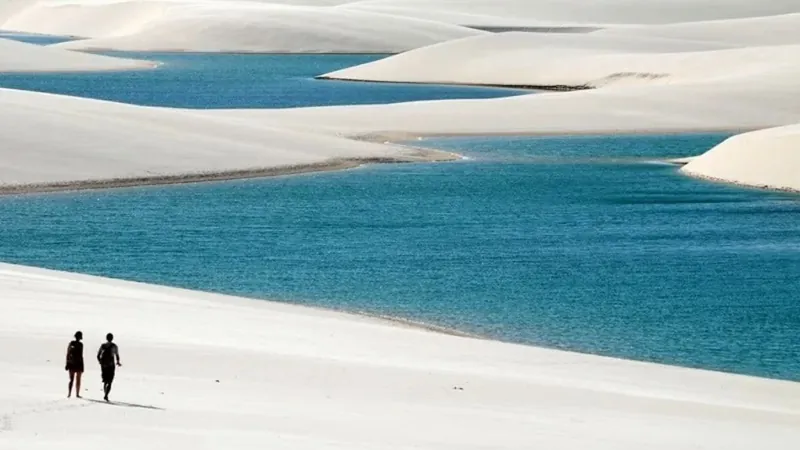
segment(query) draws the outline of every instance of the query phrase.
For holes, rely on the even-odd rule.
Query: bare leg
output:
[[[111,390],[111,383],[104,383],[104,399],[105,401],[109,401],[108,396]]]
[[[76,388],[76,396],[77,398],[81,398],[80,391],[81,393],[81,384],[82,372],[77,372],[76,375],[76,384],[75,382]]]
[[[70,398],[72,393],[73,384],[76,372],[75,372],[71,370],[69,372],[69,377],[68,394],[68,398]]]

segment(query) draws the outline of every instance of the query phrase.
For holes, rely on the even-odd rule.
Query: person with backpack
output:
[[[109,400],[108,396],[109,396],[115,375],[115,370],[116,366],[121,366],[119,353],[117,345],[113,341],[114,337],[112,333],[108,333],[106,336],[107,342],[101,345],[98,351],[97,358],[101,366],[102,378],[104,389],[104,400],[108,402]]]
[[[68,346],[66,354],[66,362],[65,369],[69,374],[68,397],[71,398],[73,385],[75,383],[76,390],[75,388],[76,397],[80,399],[82,373],[84,372],[84,365],[82,335],[82,331],[77,331],[74,335],[75,340],[71,341]]]

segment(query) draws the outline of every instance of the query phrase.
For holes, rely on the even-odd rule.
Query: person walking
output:
[[[69,343],[66,354],[66,361],[65,370],[69,372],[68,398],[71,398],[73,385],[75,383],[75,392],[77,398],[81,398],[81,380],[84,369],[83,347],[82,338],[83,336],[81,331],[77,331],[74,335],[74,340]]]
[[[108,402],[109,400],[108,396],[109,396],[115,375],[115,368],[121,365],[118,347],[113,341],[114,337],[112,333],[108,333],[106,336],[107,342],[101,345],[97,354],[97,359],[101,366],[102,378],[104,389],[104,400]]]

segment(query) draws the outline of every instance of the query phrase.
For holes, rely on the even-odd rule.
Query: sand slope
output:
[[[341,7],[423,17],[435,12],[440,20],[445,20],[450,13],[457,23],[475,25],[503,23],[502,19],[507,19],[512,24],[526,19],[536,23],[546,22],[565,24],[658,24],[765,16],[800,12],[796,0],[761,0],[757,2],[746,0],[599,0],[592,1],[571,0],[364,0],[350,3]],[[472,18],[472,23],[463,22]]]
[[[800,13],[778,16],[659,26],[642,26],[620,27],[582,34],[538,33],[512,33],[490,34],[452,41],[413,50],[393,57],[325,75],[331,78],[359,80],[427,82],[448,82],[472,84],[515,85],[576,85],[596,87],[617,83],[669,83],[715,79],[722,76],[734,76],[754,70],[766,70],[771,65],[777,70],[786,65],[796,65],[800,57]]]
[[[562,85],[571,86],[598,87],[616,84],[670,84],[686,82],[702,82],[737,76],[755,71],[780,71],[786,66],[795,66],[800,58],[800,45],[786,45],[766,47],[720,48],[719,44],[647,38],[633,39],[592,34],[562,35],[521,33],[503,33],[453,41],[419,49],[367,64],[327,74],[325,78],[403,82],[546,86]]]
[[[253,52],[395,52],[444,41],[479,34],[483,32],[451,24],[366,12],[323,7],[271,4],[262,2],[198,1],[158,1],[132,0],[112,3],[72,2],[66,5],[46,3],[35,4],[0,23],[0,28],[51,34],[81,36],[89,39],[60,44],[64,48],[84,50],[106,49],[152,51]]]
[[[624,36],[630,39],[638,39],[655,37],[720,43],[739,46],[762,46],[800,43],[800,13],[762,17],[670,24],[666,25],[617,27],[598,31],[596,35],[600,36],[605,35]]]
[[[83,71],[122,70],[151,68],[155,65],[149,62],[87,54],[48,47],[44,47],[0,38],[0,72],[36,72],[59,71]]]
[[[706,153],[694,159],[681,170],[687,174],[750,186],[800,191],[800,124],[756,131],[735,136],[725,141]]]
[[[277,128],[264,121],[257,123],[229,123],[221,118],[202,116],[193,111],[142,107],[85,99],[4,89],[0,89],[0,120],[6,127],[0,137],[0,185],[52,183],[69,181],[145,177],[292,166],[300,164],[315,164],[338,158],[363,158],[396,156],[402,153],[396,148],[356,142],[308,133],[299,133]]]
[[[509,448],[676,449],[751,449],[754,443],[771,450],[793,449],[800,438],[800,384],[637,363],[436,334],[323,311],[0,264],[0,405],[0,448],[164,449],[169,448],[393,449],[402,448],[452,449]],[[99,373],[91,357],[107,330],[116,334],[124,366],[119,371],[112,398],[122,403],[113,406],[65,398],[64,348],[76,328],[84,331],[87,357],[86,398],[100,398]]]
[[[134,32],[150,21],[156,20],[177,3],[168,0],[162,1],[133,0],[125,1],[80,0],[59,2],[51,2],[28,0],[24,7],[19,7],[12,13],[8,14],[0,24],[0,29],[45,34],[81,37],[122,35]],[[20,3],[27,0],[15,0]]]
[[[59,44],[61,47],[80,50],[95,50],[99,49],[163,51],[182,50],[209,52],[310,53],[315,52],[347,53],[352,52],[387,53],[402,51],[443,41],[476,35],[483,32],[454,25],[354,11],[335,10],[330,8],[242,7],[226,7],[172,9],[163,17],[144,26],[133,34],[82,40]]]
[[[593,2],[574,0],[378,0],[356,1],[334,0],[73,0],[57,2],[30,0],[12,0],[0,8],[0,29],[85,37],[86,41],[61,44],[68,48],[84,50],[101,49],[157,51],[174,50],[191,51],[288,52],[396,52],[479,34],[478,27],[514,27],[538,31],[588,31],[598,28],[622,29],[624,35],[685,36],[715,33],[729,36],[734,28],[757,28],[772,20],[768,17],[800,12],[796,0],[690,0],[673,1],[605,0]],[[726,41],[749,41],[761,45],[771,45],[793,30],[794,19],[783,20],[771,37],[752,31]],[[627,30],[642,24],[678,24],[651,30]],[[742,19],[742,23],[726,24],[730,19]],[[706,25],[684,23],[706,21]]]

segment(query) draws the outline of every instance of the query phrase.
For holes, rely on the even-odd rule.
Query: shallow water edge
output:
[[[253,178],[259,178],[353,169],[366,164],[387,164],[421,162],[439,162],[459,160],[461,156],[455,153],[429,149],[409,147],[413,151],[397,156],[334,159],[319,163],[213,172],[189,173],[143,177],[85,180],[15,185],[0,185],[0,195],[15,195],[54,192],[108,189],[142,186],[181,184],[222,181]]]

